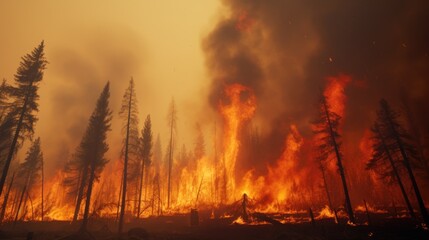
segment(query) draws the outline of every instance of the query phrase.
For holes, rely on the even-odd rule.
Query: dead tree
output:
[[[9,196],[11,191],[15,176],[15,172],[14,172],[10,180],[8,188],[3,200],[2,207],[0,215],[0,223],[2,223],[6,212],[6,210],[8,203]]]
[[[173,132],[176,130],[177,112],[175,104],[174,99],[172,99],[168,115],[168,118],[170,130],[169,154],[168,157],[168,179],[167,200],[167,208],[170,208],[171,196],[171,175],[173,160],[173,153],[174,145],[173,136],[174,136]]]
[[[402,158],[402,162],[407,172],[413,187],[415,194],[420,210],[423,219],[427,226],[429,223],[429,215],[426,208],[421,194],[413,172],[410,161],[409,156],[413,151],[412,144],[410,144],[406,141],[411,138],[407,132],[399,123],[397,119],[399,116],[399,114],[393,111],[385,99],[380,100],[380,110],[377,112],[384,126],[382,126],[386,133],[386,136],[394,140]]]
[[[143,188],[143,181],[145,174],[144,175],[145,169],[145,167],[150,164],[152,153],[152,144],[153,146],[152,137],[151,122],[150,115],[148,115],[145,121],[143,131],[142,129],[141,146],[141,170],[140,177],[139,194],[138,203],[137,218],[139,218],[141,213],[141,199]]]
[[[367,169],[373,170],[377,173],[383,178],[390,178],[393,174],[393,177],[396,181],[400,189],[405,202],[409,213],[412,218],[415,218],[415,214],[407,194],[400,175],[398,170],[395,164],[391,151],[392,146],[388,146],[385,138],[380,130],[378,123],[376,122],[373,127],[372,130],[374,134],[373,141],[373,154],[371,158],[367,164]],[[390,168],[392,170],[386,170]]]
[[[327,102],[326,97],[322,95],[320,103],[320,116],[314,123],[315,128],[314,132],[317,137],[319,141],[317,146],[321,154],[320,155],[326,158],[320,160],[325,161],[330,155],[334,154],[337,164],[338,170],[340,175],[344,193],[345,199],[345,206],[350,222],[354,223],[355,221],[347,184],[342,161],[342,155],[340,149],[341,144],[338,140],[341,136],[338,130],[341,117],[336,113],[331,111],[331,108]]]
[[[122,186],[121,207],[120,213],[118,230],[119,234],[122,234],[123,230],[124,217],[126,204],[127,186],[128,174],[129,174],[128,170],[129,158],[132,153],[137,154],[137,148],[139,142],[138,135],[138,130],[137,128],[138,124],[137,99],[136,101],[135,87],[133,79],[131,78],[129,85],[123,97],[121,109],[119,113],[125,124],[123,129],[125,134],[123,150],[124,163],[123,172]],[[138,167],[132,170],[138,172]]]
[[[335,222],[338,224],[339,223],[338,218],[337,212],[335,208],[333,206],[330,195],[328,187],[326,178],[325,171],[322,161],[319,158],[320,167],[322,174],[323,181],[324,187],[326,193],[329,206],[329,207],[334,213]]]
[[[41,138],[37,138],[33,143],[29,150],[28,149],[27,155],[25,161],[21,164],[19,168],[18,173],[22,178],[22,188],[15,217],[15,222],[17,222],[23,201],[25,206],[26,199],[24,202],[24,196],[26,193],[28,197],[28,193],[32,188],[32,187],[39,177],[39,173],[37,173],[41,170],[41,166],[43,159],[43,153],[41,152],[40,139]]]

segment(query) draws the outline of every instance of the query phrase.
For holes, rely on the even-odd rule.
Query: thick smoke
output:
[[[65,163],[72,155],[79,143],[87,126],[89,118],[95,106],[98,97],[107,81],[110,81],[110,106],[113,111],[112,131],[108,133],[110,138],[115,141],[110,142],[110,150],[109,159],[114,160],[118,158],[119,154],[121,124],[117,115],[123,92],[127,85],[132,73],[138,72],[142,66],[142,46],[138,37],[127,31],[118,31],[122,34],[114,34],[110,32],[94,31],[82,38],[74,45],[62,45],[52,50],[49,58],[50,64],[49,69],[57,78],[49,83],[49,99],[43,99],[42,106],[50,106],[50,109],[46,109],[46,114],[53,121],[49,121],[49,127],[40,127],[44,146],[56,146],[45,148],[45,154],[50,162],[46,165],[50,166],[48,173],[52,174],[63,167]],[[48,134],[53,132],[54,131],[58,134]],[[48,131],[45,135],[44,131]]]
[[[428,143],[429,131],[429,116],[426,105],[429,99],[429,83],[426,79],[429,75],[429,3],[424,1],[342,1],[338,0],[322,1],[303,0],[298,1],[256,0],[226,0],[222,2],[229,10],[229,14],[223,17],[212,32],[203,40],[203,47],[207,57],[207,65],[212,78],[211,86],[210,103],[216,109],[225,84],[238,83],[253,88],[257,97],[258,106],[254,122],[261,132],[262,154],[256,159],[250,157],[240,160],[242,167],[264,169],[268,161],[272,163],[281,155],[284,139],[291,123],[296,124],[300,132],[307,138],[311,137],[311,122],[315,117],[318,98],[327,83],[326,78],[343,74],[350,76],[352,80],[345,90],[347,96],[343,130],[343,137],[345,157],[349,168],[363,168],[364,157],[360,152],[359,145],[362,138],[368,137],[368,130],[375,117],[375,111],[381,98],[385,98],[398,110],[402,109],[404,99],[408,104],[416,127],[422,134],[420,141]],[[300,162],[301,167],[309,166],[310,162]]]

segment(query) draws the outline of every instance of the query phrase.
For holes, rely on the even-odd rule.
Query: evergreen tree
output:
[[[7,91],[9,87],[8,86],[5,79],[3,79],[2,83],[0,86],[0,119],[2,119],[6,113],[6,112],[8,105],[8,101],[7,103],[8,97],[8,91]]]
[[[109,108],[109,100],[110,94],[109,83],[107,83],[104,88],[97,102],[96,107],[91,116],[84,136],[80,145],[79,158],[84,164],[81,165],[88,167],[83,172],[89,173],[89,177],[88,181],[82,181],[81,184],[84,184],[86,189],[86,199],[83,219],[81,228],[81,232],[86,231],[88,222],[91,199],[94,182],[99,180],[100,175],[108,161],[105,157],[105,153],[107,152],[109,147],[107,143],[107,132],[110,131],[111,121],[111,116],[112,112]]]
[[[345,198],[345,206],[350,222],[354,223],[355,220],[349,194],[346,180],[342,160],[343,156],[341,152],[341,142],[338,140],[342,137],[339,133],[339,129],[340,121],[341,117],[336,113],[332,111],[330,106],[327,102],[326,97],[322,95],[320,100],[319,115],[318,119],[314,123],[314,134],[316,135],[317,143],[317,147],[319,151],[320,156],[320,161],[325,162],[329,157],[333,155],[337,161],[337,164],[343,187]]]
[[[152,137],[151,122],[150,115],[148,115],[145,121],[144,126],[141,133],[142,137],[141,138],[141,168],[140,179],[139,194],[138,205],[137,218],[139,218],[141,213],[140,211],[141,209],[141,199],[143,188],[143,181],[145,176],[146,176],[145,172],[145,168],[146,168],[151,164],[152,150],[153,142]]]
[[[158,174],[160,174],[160,167],[162,160],[162,147],[161,142],[160,135],[158,134],[155,141],[153,153],[153,159],[152,164],[154,167],[155,175]]]
[[[41,138],[37,138],[32,144],[32,145],[28,151],[24,162],[19,166],[18,173],[19,179],[21,184],[21,190],[17,208],[15,216],[15,223],[18,219],[23,202],[24,202],[24,207],[30,192],[35,184],[39,181],[41,169],[42,169],[43,154],[41,150],[40,139]],[[24,199],[24,195],[27,194],[25,201]]]
[[[75,209],[72,222],[76,222],[81,208],[81,203],[85,193],[86,189],[86,185],[82,183],[82,179],[86,183],[87,175],[87,171],[88,167],[84,161],[78,157],[82,143],[77,147],[75,155],[74,153],[72,159],[66,162],[63,171],[65,175],[62,181],[64,187],[66,192],[66,198],[67,202],[74,202]]]
[[[203,133],[200,124],[196,124],[196,129],[197,135],[195,140],[194,151],[194,155],[196,160],[198,160],[202,158],[205,154],[205,142]]]
[[[136,95],[135,91],[135,87],[133,79],[131,78],[129,85],[123,97],[122,104],[119,114],[124,121],[123,129],[122,130],[125,135],[123,142],[123,148],[122,153],[124,160],[121,203],[119,223],[119,234],[122,234],[124,218],[126,203],[127,187],[129,178],[137,183],[139,171],[138,164],[136,167],[135,162],[139,163],[138,162],[139,137],[138,128],[138,116]],[[134,165],[129,174],[128,170],[129,165]]]
[[[172,99],[169,110],[168,115],[168,125],[170,129],[170,139],[168,149],[168,176],[167,197],[167,208],[170,208],[171,194],[171,174],[172,170],[173,160],[174,140],[173,138],[176,130],[177,118],[177,111],[174,99]]]
[[[373,131],[372,146],[373,151],[371,159],[367,162],[367,169],[373,170],[383,179],[390,183],[396,182],[400,188],[402,194],[408,210],[411,217],[415,218],[414,211],[410,202],[402,181],[399,170],[397,166],[400,164],[398,160],[393,158],[392,152],[395,152],[395,145],[392,145],[392,141],[387,141],[380,130],[379,123],[382,119],[378,118],[371,130]]]
[[[106,133],[110,130],[111,112],[108,106],[110,93],[110,86],[108,82],[104,88],[98,99],[94,110],[90,117],[88,125],[80,143],[71,159],[66,164],[63,170],[66,176],[63,180],[63,184],[67,190],[68,200],[75,196],[75,209],[73,217],[73,222],[77,221],[83,200],[86,199],[85,211],[87,206],[89,206],[91,195],[89,187],[91,187],[91,192],[94,180],[97,180],[99,175],[107,162],[104,158],[104,154],[108,148],[106,141]],[[81,230],[85,232],[88,219],[84,212],[84,219]]]
[[[3,169],[0,181],[0,196],[2,193],[3,189],[8,172],[11,161],[18,145],[18,141],[20,138],[22,142],[25,137],[32,137],[34,130],[33,126],[37,120],[35,114],[38,110],[38,104],[37,102],[39,98],[38,92],[39,84],[43,78],[43,73],[45,69],[47,62],[44,56],[44,42],[42,41],[40,45],[33,50],[31,54],[28,54],[23,57],[19,67],[15,76],[15,80],[16,86],[10,92],[11,97],[13,100],[13,104],[11,104],[10,113],[10,117],[13,118],[14,123],[14,133]]]
[[[380,108],[377,112],[377,116],[379,125],[379,130],[385,139],[386,139],[387,145],[392,154],[397,154],[401,156],[402,163],[407,173],[412,184],[413,188],[420,210],[420,212],[426,225],[429,225],[429,216],[422,197],[412,169],[411,161],[413,158],[417,158],[417,155],[411,136],[401,124],[399,120],[400,114],[394,111],[387,102],[386,100],[382,99],[380,102]]]

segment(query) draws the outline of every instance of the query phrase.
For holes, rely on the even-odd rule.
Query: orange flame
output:
[[[224,121],[224,154],[223,158],[224,166],[224,174],[225,178],[224,180],[225,190],[228,194],[225,196],[230,196],[235,193],[235,167],[239,149],[240,147],[240,143],[238,136],[240,129],[244,122],[252,118],[256,109],[256,99],[252,90],[245,86],[238,84],[232,84],[225,88],[226,101],[220,104],[220,113],[222,114]],[[226,201],[230,200],[227,197]]]
[[[351,77],[347,75],[341,74],[340,75],[333,77],[327,77],[326,80],[328,81],[328,85],[326,87],[324,91],[324,96],[326,97],[327,101],[331,107],[331,111],[335,112],[337,114],[342,117],[344,117],[345,109],[345,103],[346,97],[345,92],[345,88],[351,81]]]

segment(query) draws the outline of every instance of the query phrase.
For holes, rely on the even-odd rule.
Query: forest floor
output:
[[[344,239],[348,240],[375,239],[403,240],[408,239],[429,239],[429,232],[407,218],[392,218],[388,219],[375,216],[371,219],[373,224],[369,226],[365,224],[353,226],[347,225],[344,221],[340,224],[335,224],[332,219],[324,219],[316,220],[314,224],[309,222],[277,224],[246,225],[234,224],[232,218],[209,219],[201,220],[199,226],[190,226],[189,215],[177,215],[171,216],[153,217],[130,221],[125,226],[125,232],[122,239],[185,240],[214,240],[223,239],[246,240],[263,240],[267,239],[282,240],[336,240]],[[7,223],[1,226],[0,233],[0,239],[14,239],[18,240],[25,239],[43,240],[66,239],[98,239],[102,240],[117,239],[117,224],[112,220],[101,219],[91,221],[88,234],[76,234],[79,229],[79,222],[73,226],[70,222],[60,221],[30,222]]]

